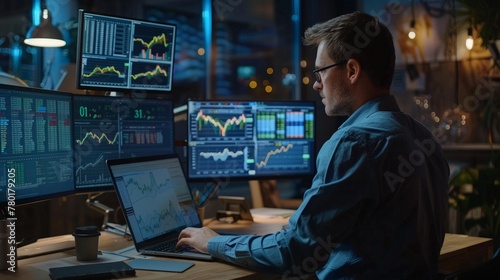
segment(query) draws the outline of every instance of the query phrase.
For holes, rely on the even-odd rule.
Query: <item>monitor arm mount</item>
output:
[[[86,203],[88,207],[95,210],[100,213],[104,215],[102,227],[101,225],[101,230],[105,230],[109,221],[109,217],[110,213],[114,211],[114,209],[109,207],[109,206],[103,204],[97,200],[98,197],[104,193],[102,192],[98,193],[93,193],[89,194]]]

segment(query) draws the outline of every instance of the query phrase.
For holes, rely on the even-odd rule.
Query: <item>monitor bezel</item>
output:
[[[317,170],[316,165],[317,149],[316,145],[317,137],[317,106],[315,101],[305,100],[264,99],[253,100],[249,99],[238,99],[188,99],[187,104],[187,130],[188,136],[186,140],[187,144],[187,164],[186,168],[189,181],[196,182],[206,182],[207,180],[219,182],[239,181],[279,179],[294,179],[311,177],[315,175]],[[313,108],[314,116],[314,134],[312,144],[312,150],[310,154],[311,158],[311,167],[309,172],[295,173],[285,173],[279,172],[271,174],[237,175],[239,176],[223,174],[224,175],[209,174],[205,176],[193,176],[189,164],[191,164],[191,146],[189,134],[190,132],[190,117],[189,115],[191,111],[192,102],[209,102],[232,103],[256,102],[259,103],[284,103],[297,104],[301,103],[309,105]]]
[[[124,93],[129,95],[136,92],[159,94],[172,94],[173,91],[175,54],[176,43],[176,39],[178,28],[177,24],[173,23],[168,23],[136,18],[119,16],[105,13],[89,11],[83,9],[79,9],[78,14],[78,25],[76,53],[76,74],[75,83],[77,89],[85,90],[100,91]],[[91,86],[82,84],[82,64],[83,52],[82,48],[84,31],[83,33],[84,22],[84,18],[86,14],[98,16],[107,17],[114,19],[131,21],[143,24],[151,24],[174,28],[173,29],[172,60],[170,72],[170,87],[168,90],[164,88],[147,88],[131,87]]]
[[[72,110],[73,106],[73,94],[68,92],[58,91],[49,90],[41,88],[28,87],[0,84],[0,88],[12,91],[24,91],[36,94],[44,94],[50,96],[64,96],[69,98],[70,104],[70,111],[69,117],[71,118],[71,122],[70,141],[73,142],[74,138],[72,125],[73,121],[73,114]],[[19,206],[46,201],[52,199],[64,197],[76,194],[75,193],[75,183],[74,172],[73,177],[68,183],[73,185],[71,187],[64,190],[47,194],[38,195],[29,197],[21,198],[16,197],[14,202],[15,206]],[[71,145],[71,149],[68,152],[68,156],[70,159],[71,167],[74,171],[74,159],[73,148]],[[3,207],[8,205],[9,201],[6,191],[6,201],[0,201],[0,206]],[[7,192],[7,186],[5,186],[6,190]]]

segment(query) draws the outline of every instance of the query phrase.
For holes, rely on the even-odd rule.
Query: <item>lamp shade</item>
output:
[[[63,39],[61,32],[55,27],[51,23],[52,19],[51,15],[48,9],[44,9],[42,12],[42,16],[40,25],[34,27],[29,30],[28,35],[24,42],[29,45],[39,47],[61,47],[66,45],[66,43]]]

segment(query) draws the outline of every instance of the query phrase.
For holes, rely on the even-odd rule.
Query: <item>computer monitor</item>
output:
[[[75,95],[73,101],[74,118],[73,127],[75,138],[73,145],[75,160],[75,171],[76,193],[83,193],[109,191],[113,190],[112,180],[106,165],[107,159],[132,157],[174,152],[174,121],[172,99],[155,99],[127,97],[119,97],[83,95]]]
[[[313,175],[315,171],[315,102],[306,101],[204,101],[188,100],[188,161],[187,168],[189,178],[193,180],[213,179],[218,177],[248,179],[257,179],[269,177],[277,178]]]
[[[176,25],[100,14],[79,10],[79,22],[76,64],[77,88],[86,89],[117,91],[145,91],[168,92],[172,90],[172,79],[176,30]]]
[[[72,96],[68,93],[51,91],[26,87],[11,86],[0,84],[0,205],[19,205],[67,195],[74,193],[74,183],[72,153],[73,132],[71,128],[72,122]]]

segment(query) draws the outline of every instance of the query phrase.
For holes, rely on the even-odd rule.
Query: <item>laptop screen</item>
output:
[[[198,215],[184,174],[179,160],[176,155],[130,158],[125,159],[109,160],[108,165],[115,184],[116,191],[119,198],[135,241],[138,243],[191,226],[199,226],[201,223]]]

